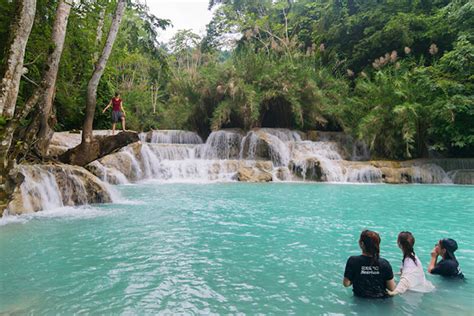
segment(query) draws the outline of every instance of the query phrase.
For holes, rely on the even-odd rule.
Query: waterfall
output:
[[[202,144],[203,142],[200,136],[193,132],[188,131],[176,130],[153,130],[146,133],[140,133],[139,137],[142,142],[156,143],[171,144]]]
[[[220,130],[211,133],[206,141],[205,145],[201,146],[198,155],[203,159],[237,159],[239,156],[241,144],[243,136],[241,131],[237,130]]]
[[[125,184],[129,183],[128,179],[127,178],[123,173],[118,170],[114,168],[105,167],[102,163],[98,161],[95,161],[90,164],[89,164],[88,168],[92,171],[93,170],[96,172],[92,172],[97,176],[103,181],[107,183],[114,184]]]
[[[15,190],[8,206],[8,214],[12,215],[16,214],[29,213],[46,209],[54,209],[65,206],[81,205],[90,203],[109,202],[114,198],[112,192],[114,192],[109,190],[108,185],[96,178],[84,169],[80,167],[66,165],[53,164],[49,165],[21,165],[15,169],[17,176],[23,179],[21,183]]]
[[[287,144],[275,135],[279,135],[285,139],[289,139],[291,135],[290,133],[285,133],[281,130],[263,129],[258,131],[251,131],[242,139],[241,146],[241,150],[239,155],[240,159],[246,159],[253,160],[262,159],[260,160],[268,159],[272,161],[275,166],[287,166],[290,160],[290,151]],[[272,130],[272,133],[264,132],[269,130]]]
[[[382,183],[382,171],[376,167],[370,166],[363,166],[358,168],[347,167],[345,173],[345,182],[354,183]]]
[[[300,169],[304,180],[305,180],[309,169],[310,171],[310,178],[315,179],[320,178],[320,181],[337,182],[344,182],[345,178],[343,172],[340,162],[342,159],[339,146],[336,142],[324,142],[320,141],[316,142],[306,141],[294,143],[292,151],[293,155],[293,161],[295,166]],[[321,175],[316,178],[316,170],[315,159],[319,162],[319,166],[321,169]]]
[[[419,166],[412,166],[412,177],[411,181],[415,183],[452,183],[452,181],[446,172],[439,166],[435,164],[431,163],[426,163],[428,164],[423,164]]]
[[[450,171],[447,173],[452,182],[456,184],[474,184],[474,169],[468,169],[464,170],[456,170]]]
[[[26,213],[33,212],[40,209],[52,209],[64,206],[61,194],[55,178],[53,174],[37,166],[25,167],[20,167],[20,172],[26,177],[20,187],[23,204]]]
[[[90,165],[90,169],[105,181],[116,184],[151,179],[163,181],[231,181],[238,178],[246,180],[256,172],[270,173],[274,181],[291,181],[295,180],[361,183],[447,183],[458,182],[463,183],[472,181],[472,173],[455,172],[462,164],[471,166],[471,160],[463,161],[439,160],[439,164],[431,160],[416,160],[404,162],[367,161],[370,156],[366,144],[340,132],[311,132],[306,133],[279,128],[262,128],[252,130],[245,134],[240,129],[226,129],[212,132],[204,144],[196,133],[185,131],[153,131],[140,134],[141,141],[130,145],[116,153],[109,155]],[[261,163],[265,163],[267,167],[263,168]]]
[[[287,129],[279,128],[262,128],[258,130],[264,133],[270,134],[276,137],[282,141],[285,142],[294,142],[301,141],[302,139],[300,133],[297,131]]]

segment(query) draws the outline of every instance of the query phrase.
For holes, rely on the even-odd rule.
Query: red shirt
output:
[[[112,99],[113,111],[121,111],[121,106],[122,100],[119,98],[114,98]]]

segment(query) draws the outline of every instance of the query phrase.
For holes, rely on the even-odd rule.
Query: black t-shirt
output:
[[[431,270],[431,274],[438,274],[442,276],[464,278],[464,276],[459,266],[459,264],[456,260],[450,259],[443,259],[437,263],[435,267]]]
[[[382,298],[388,296],[386,289],[386,281],[393,279],[393,273],[391,265],[387,260],[380,258],[377,263],[372,264],[372,258],[367,256],[362,255],[358,256],[352,256],[347,260],[344,277],[350,280],[352,283],[354,295],[361,297],[372,298]]]

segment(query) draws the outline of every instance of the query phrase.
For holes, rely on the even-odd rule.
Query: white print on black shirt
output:
[[[379,267],[377,266],[361,266],[361,275],[367,275],[371,274],[374,275],[378,275],[380,274]]]

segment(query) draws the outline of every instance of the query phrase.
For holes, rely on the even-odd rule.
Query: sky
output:
[[[158,40],[161,42],[168,42],[171,37],[180,29],[190,29],[201,36],[205,34],[206,25],[209,23],[212,17],[212,12],[208,10],[209,0],[146,0],[147,3],[152,13],[158,17],[172,20],[173,28],[169,27],[165,31],[161,31]]]

